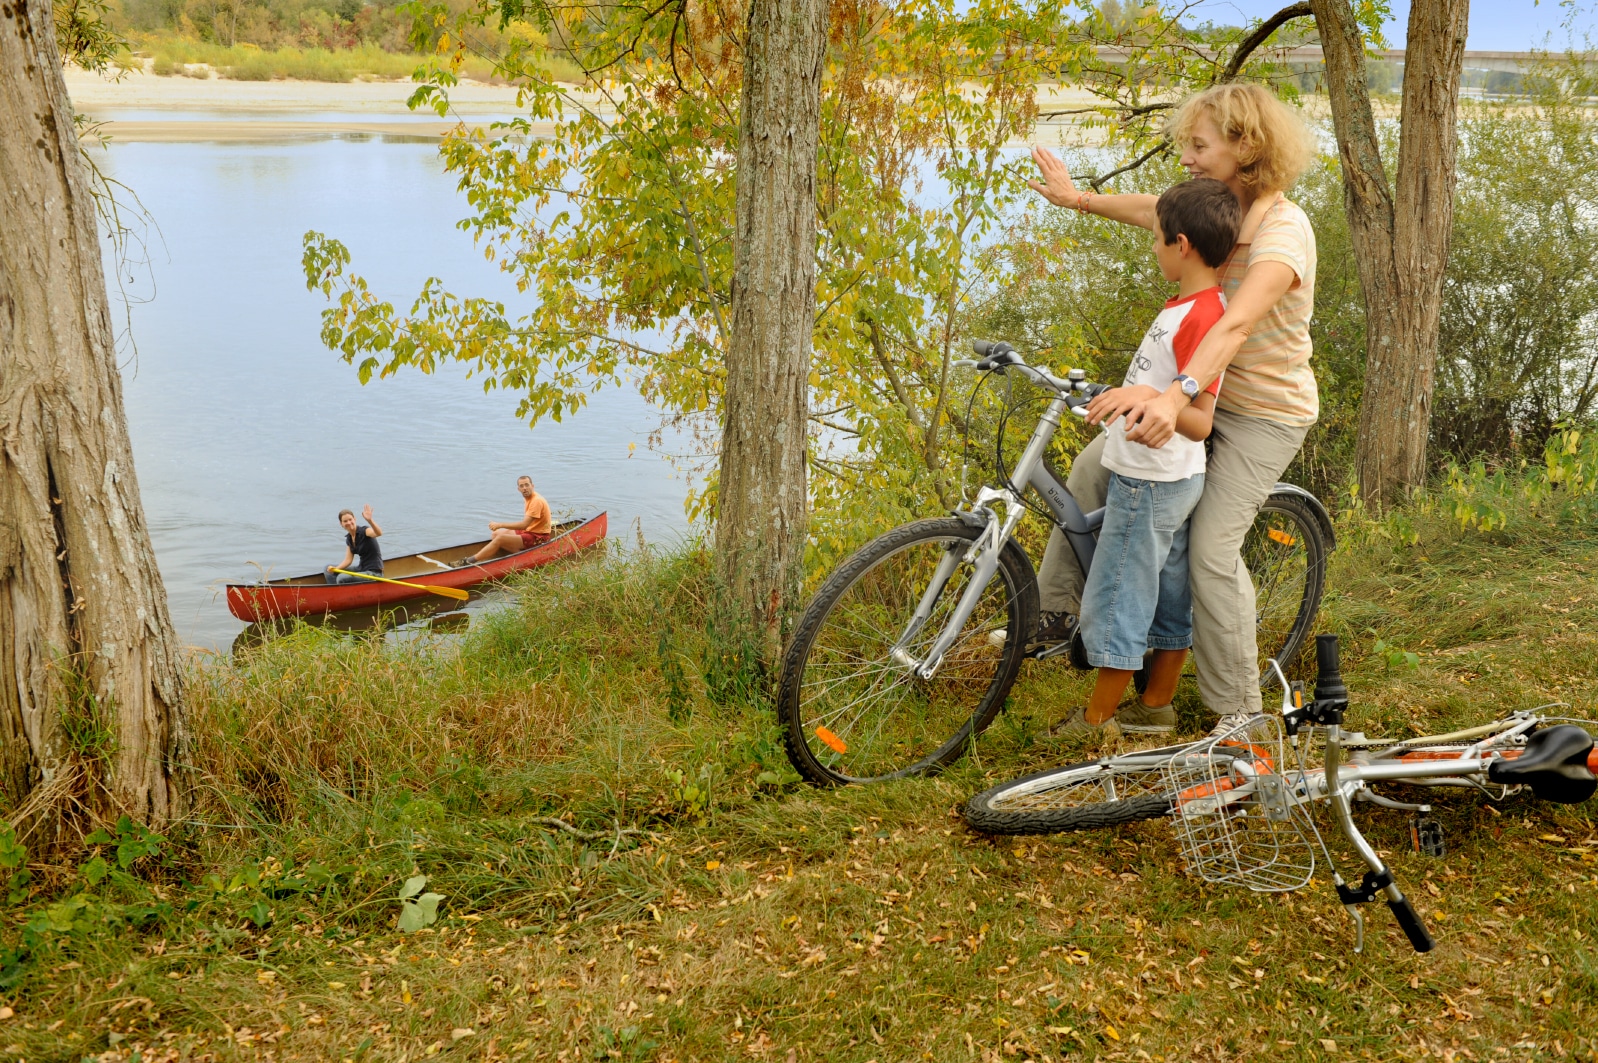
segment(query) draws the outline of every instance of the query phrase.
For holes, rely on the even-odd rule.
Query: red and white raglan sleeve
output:
[[[1172,339],[1172,346],[1178,371],[1184,371],[1202,339],[1219,320],[1226,310],[1220,289],[1216,288],[1202,293],[1194,299]],[[1218,377],[1206,390],[1212,394],[1218,394],[1222,379]]]

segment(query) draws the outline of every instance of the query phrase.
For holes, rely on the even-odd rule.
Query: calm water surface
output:
[[[612,535],[632,536],[635,522],[652,543],[684,537],[686,477],[644,445],[660,414],[632,391],[602,391],[578,414],[531,430],[514,416],[515,395],[489,392],[453,368],[429,378],[413,373],[361,387],[353,370],[318,342],[321,294],[306,292],[299,264],[302,234],[312,228],[344,240],[378,295],[406,308],[426,277],[438,275],[454,293],[501,297],[513,308],[521,297],[453,225],[468,212],[431,145],[371,137],[276,143],[115,143],[97,155],[102,165],[136,192],[160,229],[149,236],[150,269],[133,271],[131,323],[138,354],[124,351],[125,394],[143,501],[178,632],[190,644],[225,649],[243,626],[228,614],[219,589],[224,582],[259,578],[256,564],[278,577],[314,571],[344,556],[337,510],[372,504],[389,557],[486,536],[486,521],[521,516],[514,478],[526,472],[558,513],[607,509]]]

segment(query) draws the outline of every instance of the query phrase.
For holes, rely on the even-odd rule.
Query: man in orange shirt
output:
[[[517,480],[517,487],[524,500],[524,518],[513,522],[489,522],[488,527],[492,535],[490,542],[472,556],[456,562],[457,568],[486,561],[502,553],[507,554],[518,552],[550,541],[553,523],[550,509],[546,500],[535,491],[530,477],[524,475]]]

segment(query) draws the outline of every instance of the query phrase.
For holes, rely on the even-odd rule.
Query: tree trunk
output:
[[[720,571],[731,603],[752,626],[769,664],[780,650],[784,619],[797,603],[807,522],[806,446],[809,371],[815,307],[815,173],[819,135],[820,85],[829,5],[824,0],[750,0],[737,169],[736,226],[716,535]]]
[[[140,502],[124,412],[94,208],[61,70],[49,0],[11,0],[0,20],[0,805],[12,819],[23,804],[42,813],[25,831],[52,820],[46,797],[70,779],[87,777],[109,811],[159,825],[179,812],[182,797],[175,778],[185,746],[183,685],[177,644]]]
[[[1367,365],[1356,448],[1356,468],[1362,495],[1377,505],[1391,503],[1424,481],[1443,287],[1456,184],[1457,112],[1469,0],[1414,0],[1408,26],[1396,195],[1386,178],[1367,87],[1363,39],[1348,0],[1311,0],[1323,47],[1327,89],[1343,165],[1346,207],[1367,314]]]

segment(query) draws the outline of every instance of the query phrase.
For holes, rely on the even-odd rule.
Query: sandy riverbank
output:
[[[405,101],[416,86],[407,79],[355,81],[341,83],[283,80],[260,82],[158,75],[134,71],[118,81],[76,69],[68,69],[65,76],[69,93],[78,108],[91,114],[107,111],[236,112],[253,114],[280,112],[353,112],[365,115],[410,115]],[[464,115],[497,115],[515,110],[516,88],[464,80],[450,93],[454,107]]]
[[[77,109],[104,123],[107,136],[120,142],[269,141],[339,137],[396,137],[434,140],[464,120],[470,125],[483,125],[516,112],[516,88],[464,80],[450,92],[454,118],[440,119],[430,111],[411,112],[405,104],[415,85],[404,79],[337,83],[285,80],[257,82],[155,75],[147,70],[132,72],[118,81],[70,68],[66,73],[67,88]],[[1087,92],[1050,85],[1039,93],[1040,110],[1087,106],[1095,101]],[[1056,144],[1069,123],[1046,123],[1037,139]],[[549,131],[535,127],[535,135]]]
[[[379,80],[336,83],[286,80],[254,82],[158,75],[135,71],[117,81],[74,69],[66,72],[67,88],[77,109],[104,123],[106,135],[121,142],[273,141],[351,136],[367,136],[435,139],[464,120],[473,126],[516,113],[516,90],[511,86],[464,81],[450,92],[454,118],[442,120],[430,111],[412,112],[405,104],[415,86],[408,80]]]

